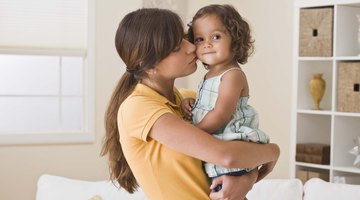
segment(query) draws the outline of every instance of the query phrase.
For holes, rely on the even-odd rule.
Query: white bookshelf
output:
[[[293,107],[292,112],[291,167],[290,171],[291,177],[295,177],[296,171],[304,169],[322,171],[328,173],[330,182],[334,182],[335,176],[343,176],[350,180],[346,183],[356,184],[360,184],[360,169],[353,166],[355,157],[347,152],[354,147],[353,139],[360,135],[360,113],[342,112],[337,111],[336,93],[337,93],[337,70],[339,62],[346,61],[360,61],[360,49],[357,42],[358,21],[355,14],[360,14],[360,0],[295,0],[294,20],[293,79]],[[319,7],[333,7],[333,41],[332,56],[328,57],[299,57],[299,50],[300,10],[306,8],[317,8]],[[331,145],[330,156],[330,165],[315,164],[295,161],[296,143],[322,143]],[[325,93],[320,105],[323,110],[313,110],[313,103],[309,89],[309,83],[313,73],[323,73],[323,78],[326,82],[326,88]]]

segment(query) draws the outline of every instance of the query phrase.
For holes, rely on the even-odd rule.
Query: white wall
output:
[[[13,200],[35,199],[36,182],[40,174],[47,173],[87,180],[97,180],[106,179],[108,175],[106,160],[99,156],[104,129],[103,120],[105,109],[113,88],[124,70],[119,67],[123,64],[117,55],[114,46],[114,35],[120,20],[126,13],[141,6],[142,0],[121,1],[115,0],[96,1],[96,64],[95,68],[96,80],[96,142],[89,144],[51,145],[0,146],[0,199]],[[271,136],[272,141],[280,145],[282,152],[279,162],[274,171],[269,177],[276,178],[287,178],[289,171],[289,160],[291,92],[292,40],[292,19],[293,5],[292,1],[278,0],[271,1],[255,0],[236,0],[216,1],[204,0],[187,2],[188,10],[185,24],[190,20],[191,16],[202,6],[212,3],[232,3],[250,23],[256,40],[256,51],[244,68],[248,76],[251,92],[251,103],[260,113],[260,127]],[[181,80],[182,84],[195,89],[204,72],[201,68],[188,79]]]

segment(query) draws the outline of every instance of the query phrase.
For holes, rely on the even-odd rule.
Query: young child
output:
[[[249,88],[246,77],[239,64],[245,64],[248,58],[253,51],[253,41],[251,37],[249,25],[231,5],[210,5],[200,9],[193,18],[192,22],[189,26],[188,36],[190,41],[195,44],[197,57],[204,65],[208,71],[199,85],[196,100],[192,99],[184,99],[182,106],[183,111],[187,119],[191,119],[195,125],[222,140],[241,140],[262,143],[269,143],[269,138],[265,133],[258,129],[258,116],[254,108],[247,104],[249,97]],[[208,176],[212,179],[222,175],[230,175],[239,176],[252,170],[253,166],[249,168],[226,168],[209,163],[205,163],[204,167]],[[218,192],[221,188],[221,184],[214,189]]]

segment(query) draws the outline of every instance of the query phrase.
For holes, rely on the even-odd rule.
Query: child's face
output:
[[[204,63],[208,65],[212,68],[217,66],[224,67],[235,60],[231,48],[231,37],[223,24],[215,14],[209,14],[211,15],[206,15],[195,20],[193,24],[194,38],[194,42],[196,46],[196,53],[199,59]]]

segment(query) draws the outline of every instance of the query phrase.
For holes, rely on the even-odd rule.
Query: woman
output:
[[[111,179],[115,179],[120,185],[130,193],[134,192],[139,184],[147,196],[149,200],[196,200],[209,199],[210,189],[221,183],[224,188],[218,192],[211,192],[210,199],[236,199],[243,198],[255,182],[271,172],[279,156],[279,147],[274,144],[261,145],[239,141],[222,141],[215,138],[182,119],[180,104],[183,97],[173,85],[176,78],[187,76],[196,70],[196,63],[195,46],[184,39],[184,30],[179,16],[168,10],[151,8],[153,9],[140,9],[127,14],[121,22],[116,34],[115,42],[118,53],[126,65],[126,72],[122,77],[114,91],[108,107],[105,119],[106,132],[102,155],[108,155]],[[222,176],[214,181],[209,190],[209,182],[203,171],[201,160],[226,167],[255,167],[263,164],[259,171],[255,170],[247,175],[239,177]]]

